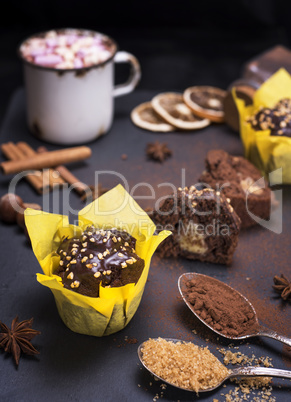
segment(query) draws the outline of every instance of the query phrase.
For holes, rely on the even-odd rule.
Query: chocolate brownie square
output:
[[[169,236],[160,246],[157,251],[161,257],[176,257],[181,256],[186,258],[223,264],[230,264],[238,241],[238,236],[240,228],[240,220],[230,204],[222,194],[210,188],[198,188],[192,186],[189,188],[179,188],[177,192],[167,197],[159,208],[153,211],[152,218],[157,227],[157,232],[166,229],[172,231],[172,236]]]
[[[291,53],[290,49],[281,45],[278,45],[265,51],[246,63],[243,68],[243,72],[242,77],[247,78],[261,84],[265,81],[278,70],[283,67],[291,74]]]
[[[243,157],[230,155],[226,152],[222,150],[212,150],[208,152],[205,161],[206,169],[198,180],[202,183],[206,183],[216,190],[220,190],[229,200],[234,209],[241,220],[241,228],[248,228],[258,223],[250,216],[249,211],[257,217],[266,220],[270,219],[271,203],[271,191],[267,183],[263,181],[261,172],[251,163]]]

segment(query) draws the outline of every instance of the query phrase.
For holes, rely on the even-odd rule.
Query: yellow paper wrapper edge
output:
[[[148,216],[125,190],[123,186],[119,185],[109,191],[79,212],[79,226],[69,224],[68,217],[29,209],[25,210],[25,222],[31,241],[33,251],[42,269],[44,274],[37,274],[37,281],[50,289],[54,295],[59,314],[66,325],[75,332],[97,336],[109,335],[124,328],[132,318],[139,305],[147,279],[152,255],[160,243],[172,233],[168,231],[163,231],[154,236],[155,226]],[[53,274],[59,263],[60,259],[56,251],[64,235],[70,238],[79,233],[91,223],[99,227],[117,227],[126,231],[136,238],[136,253],[145,260],[145,266],[137,285],[131,284],[117,288],[104,288],[100,286],[100,297],[94,299],[64,288],[60,277]]]

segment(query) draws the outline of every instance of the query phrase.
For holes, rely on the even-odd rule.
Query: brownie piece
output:
[[[96,229],[94,226],[89,226],[80,236],[70,239],[64,238],[56,253],[60,256],[59,266],[55,274],[61,276],[64,287],[87,296],[94,297],[99,297],[99,285],[110,287],[116,287],[123,286],[130,283],[137,283],[140,277],[144,267],[144,260],[137,256],[135,252],[135,246],[136,240],[126,232],[118,230],[114,228],[109,230]]]
[[[268,183],[262,188],[255,184],[262,176],[259,170],[251,163],[243,157],[233,156],[222,150],[210,150],[205,158],[206,169],[199,179],[200,182],[209,184],[214,189],[220,189],[229,200],[234,209],[241,220],[241,228],[247,228],[257,224],[249,214],[246,207],[246,201],[249,211],[261,219],[268,220],[270,216],[271,206],[271,192]],[[246,195],[249,190],[248,197],[246,200]]]
[[[159,208],[153,212],[152,218],[157,227],[157,232],[166,229],[172,231],[172,235],[167,238],[159,247],[157,251],[162,257],[180,256],[201,261],[208,261],[213,263],[230,264],[232,260],[233,254],[237,245],[240,226],[240,220],[230,204],[222,194],[210,188],[198,188],[192,186],[189,188],[179,188],[177,192],[167,197]]]
[[[278,70],[283,67],[291,74],[291,53],[290,49],[281,45],[278,45],[258,55],[254,58],[246,63],[243,68],[243,77],[251,79],[261,84],[265,81]]]

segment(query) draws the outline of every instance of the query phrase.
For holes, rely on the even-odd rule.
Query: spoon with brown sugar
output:
[[[211,391],[223,384],[226,380],[236,377],[260,376],[288,378],[291,379],[291,371],[261,367],[241,367],[229,370],[211,353],[207,347],[200,347],[190,342],[185,342],[176,339],[160,338],[146,340],[138,347],[138,357],[145,368],[155,376],[164,382],[183,390],[195,392],[204,392]]]
[[[258,318],[255,309],[248,299],[240,293],[228,285],[216,279],[206,275],[195,273],[184,273],[179,278],[178,283],[178,287],[182,297],[186,304],[196,317],[212,330],[221,336],[234,340],[239,340],[257,336],[264,336],[272,338],[285,344],[291,347],[291,339],[259,324]]]

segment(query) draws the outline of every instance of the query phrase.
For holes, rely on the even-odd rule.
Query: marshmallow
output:
[[[81,68],[83,67],[83,63],[81,59],[77,58],[75,58],[74,63],[74,68]]]
[[[41,65],[47,67],[53,67],[55,66],[63,61],[63,59],[60,55],[54,54],[48,54],[46,55],[40,55],[35,57],[34,62],[39,65]]]
[[[102,35],[98,34],[89,37],[85,32],[71,30],[63,31],[59,34],[53,30],[46,33],[44,37],[37,37],[29,39],[22,44],[20,48],[20,51],[23,57],[27,60],[46,67],[53,67],[67,69],[72,68],[80,68],[87,67],[101,63],[110,58],[112,54],[104,42]]]

